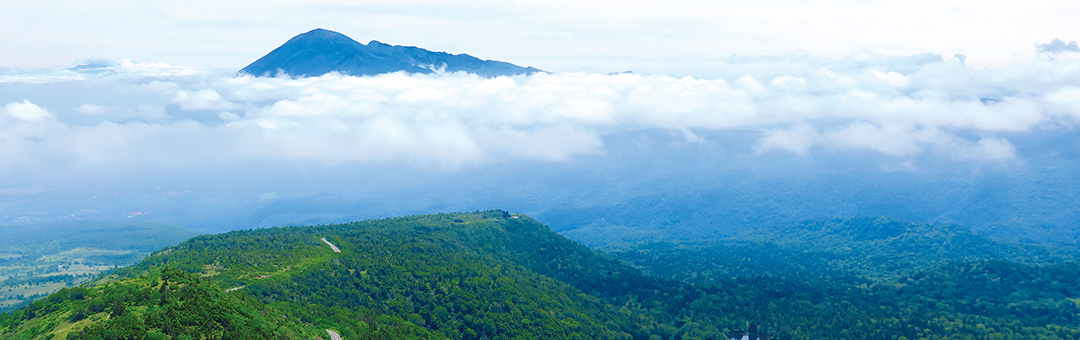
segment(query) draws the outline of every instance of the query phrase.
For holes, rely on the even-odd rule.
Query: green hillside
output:
[[[71,287],[92,278],[102,271],[134,264],[152,252],[167,246],[173,245],[198,234],[183,227],[161,223],[100,221],[79,220],[49,223],[10,225],[0,226],[0,271],[0,311],[7,311],[22,307],[31,301],[45,296],[65,287]]]
[[[0,339],[311,339],[337,333],[344,339],[726,339],[751,329],[782,339],[881,339],[1026,338],[1042,336],[1061,339],[1077,339],[1076,311],[1065,305],[1080,295],[1066,268],[983,266],[986,275],[965,275],[972,267],[942,268],[889,287],[833,284],[787,278],[742,278],[695,284],[654,277],[558,235],[529,217],[499,211],[415,216],[334,225],[261,229],[200,236],[153,254],[135,266],[119,270],[84,287],[64,290],[12,314],[0,314]],[[992,279],[994,274],[1006,279],[1000,286],[970,295],[949,290],[977,279]],[[1007,302],[994,297],[1001,292],[1017,292]],[[935,308],[938,303],[958,306],[951,309]],[[1003,303],[1020,303],[1016,309]]]

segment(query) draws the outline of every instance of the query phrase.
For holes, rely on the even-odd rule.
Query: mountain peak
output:
[[[300,35],[319,34],[336,35],[340,35],[344,36],[344,35],[338,32],[326,29],[320,28],[316,28],[302,34]]]
[[[404,71],[410,73],[433,73],[432,69],[444,68],[448,72],[465,72],[487,77],[506,76],[529,74],[543,71],[530,67],[526,68],[505,62],[479,59],[466,54],[452,54],[444,52],[435,52],[416,47],[391,45],[374,40],[365,45],[356,41],[341,33],[321,28],[317,28],[291,38],[284,44],[241,70],[240,72],[257,76],[274,76],[282,73],[296,77],[320,76],[332,72],[356,76],[366,76]]]
[[[346,41],[359,44],[358,42],[341,33],[334,31],[321,28],[317,28],[296,36],[289,41],[296,39],[307,40],[318,40],[341,41]]]

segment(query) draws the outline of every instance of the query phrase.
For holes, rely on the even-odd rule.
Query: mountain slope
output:
[[[332,72],[356,76],[373,75],[403,71],[409,73],[433,73],[437,70],[443,70],[447,72],[466,72],[486,77],[509,76],[534,73],[541,71],[531,67],[526,68],[500,61],[482,60],[466,54],[455,55],[443,52],[435,52],[415,47],[390,45],[375,41],[365,45],[337,32],[323,29],[315,29],[294,37],[281,46],[241,70],[241,72],[257,76],[273,76],[281,72],[296,77],[320,76]]]
[[[35,302],[12,318],[0,316],[0,323],[6,324],[6,330],[0,332],[0,338],[9,339],[207,339],[250,339],[254,340],[296,337],[304,327],[297,322],[275,317],[279,313],[242,295],[230,294],[191,274],[175,269],[166,269],[153,275],[99,285],[95,287],[63,289],[46,299]]]
[[[61,222],[0,226],[0,285],[0,311],[12,310],[65,287],[70,287],[90,279],[100,272],[120,266],[130,266],[154,251],[178,243],[198,233],[180,226],[158,223],[78,220]]]
[[[132,269],[132,273],[151,272],[153,268],[175,266],[188,271],[215,271],[213,279],[227,287],[244,287],[243,292],[262,298],[271,305],[284,309],[315,304],[328,307],[325,312],[296,309],[301,318],[322,319],[332,314],[329,310],[369,308],[378,315],[394,315],[417,325],[426,325],[451,338],[493,338],[499,334],[512,334],[526,338],[621,338],[622,330],[597,322],[614,313],[609,306],[575,288],[600,289],[604,283],[586,272],[609,273],[611,267],[626,268],[611,259],[598,260],[594,252],[566,240],[531,219],[496,211],[473,214],[451,214],[420,216],[313,227],[259,230],[201,237],[168,250],[167,254],[152,256]],[[341,330],[343,335],[362,335],[365,330],[345,325],[327,325]],[[321,240],[322,236],[342,249],[342,253],[333,253]],[[194,262],[190,259],[213,259],[214,263]],[[561,266],[577,270],[552,273]],[[228,250],[228,257],[222,256],[222,250]]]
[[[1076,278],[1062,275],[1075,267],[1022,269],[993,291],[980,292],[979,309],[936,310],[933,303],[964,304],[968,297],[948,290],[975,279],[945,267],[940,274],[912,278],[914,282],[953,282],[945,285],[912,284],[889,289],[824,282],[803,282],[777,278],[747,278],[697,285],[655,278],[564,238],[529,217],[495,210],[471,213],[424,215],[333,225],[263,229],[199,236],[151,255],[138,265],[120,270],[85,287],[63,291],[12,314],[0,314],[0,339],[109,338],[109,334],[134,338],[221,338],[227,332],[284,338],[312,338],[336,332],[346,339],[653,339],[670,340],[725,339],[754,329],[784,339],[986,338],[994,332],[1013,338],[1052,337],[1065,338],[1078,334],[1077,311],[1061,307],[1080,291],[1068,287]],[[1007,301],[994,297],[993,292],[1018,292]],[[1056,287],[1052,294],[1027,291],[1042,287]],[[1053,301],[1031,305],[1028,297]],[[981,312],[989,308],[1005,311],[994,315]],[[1038,317],[1024,317],[1029,312],[1044,313]],[[1004,302],[1015,302],[1019,308],[1008,307]]]

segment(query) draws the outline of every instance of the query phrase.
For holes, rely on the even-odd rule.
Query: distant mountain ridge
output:
[[[332,72],[356,76],[366,76],[403,71],[410,73],[430,74],[439,70],[447,72],[457,72],[461,71],[487,77],[525,75],[543,71],[532,67],[523,67],[502,61],[484,60],[465,54],[452,54],[444,52],[435,52],[416,47],[392,45],[373,40],[366,45],[358,42],[340,33],[329,30],[318,28],[294,37],[281,46],[240,70],[240,72],[256,76],[274,76],[281,72],[296,77],[320,76]]]
[[[815,277],[834,281],[841,277],[850,277],[879,282],[893,280],[949,263],[970,263],[982,261],[1002,261],[1033,265],[1046,265],[1079,260],[1072,248],[1051,248],[1041,245],[996,240],[959,225],[910,223],[884,217],[874,218],[852,218],[815,219],[761,227],[724,239],[678,242],[658,242],[612,248],[612,255],[657,276],[683,281],[702,283],[734,277]],[[692,273],[685,268],[695,268]]]

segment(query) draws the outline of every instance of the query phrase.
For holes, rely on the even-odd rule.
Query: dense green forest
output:
[[[657,276],[690,282],[704,283],[723,278],[763,276],[788,278],[836,280],[855,277],[873,281],[887,281],[947,263],[997,260],[1030,264],[1051,264],[1080,259],[1080,255],[1074,249],[1046,244],[1017,243],[994,240],[962,226],[945,224],[919,224],[903,222],[887,218],[848,218],[811,220],[760,227],[726,238],[681,242],[661,242],[605,247],[601,249],[618,258],[629,262]]]
[[[1007,335],[1023,334],[1022,338],[1035,335],[1030,330],[1043,328],[1060,337],[1073,333],[1080,323],[1077,306],[1080,302],[1080,267],[1075,262],[1080,255],[1073,250],[1054,245],[1006,242],[991,239],[962,226],[942,224],[913,224],[886,218],[847,218],[810,220],[759,228],[717,240],[682,242],[658,242],[606,248],[607,253],[655,276],[703,286],[727,286],[748,284],[769,292],[760,282],[784,282],[801,287],[790,292],[818,292],[847,301],[869,301],[913,316],[936,334],[952,333],[979,338],[996,338]]]
[[[856,275],[861,270],[824,257],[786,267],[800,269],[783,275],[757,275],[747,266],[739,272],[707,271],[698,279],[668,275],[638,260],[634,266],[565,239],[529,217],[494,210],[473,213],[425,215],[324,226],[260,229],[199,236],[151,255],[133,267],[119,269],[80,288],[66,289],[11,314],[0,314],[0,339],[152,339],[313,338],[334,332],[351,339],[725,339],[753,330],[777,339],[1080,339],[1080,267],[1067,261],[1038,264],[977,258],[967,261],[930,261],[917,272],[898,271],[872,278]],[[799,258],[789,245],[763,245],[746,238],[744,258],[753,257],[762,246],[785,250],[758,258],[760,269]],[[686,265],[671,272],[690,272],[698,262],[655,261],[667,265]],[[1044,254],[1017,250],[1020,258],[1042,261]],[[831,273],[825,276],[802,275],[820,269]],[[619,256],[649,253],[643,250],[614,253]],[[847,239],[836,242],[858,248]],[[952,243],[963,237],[947,236]]]

